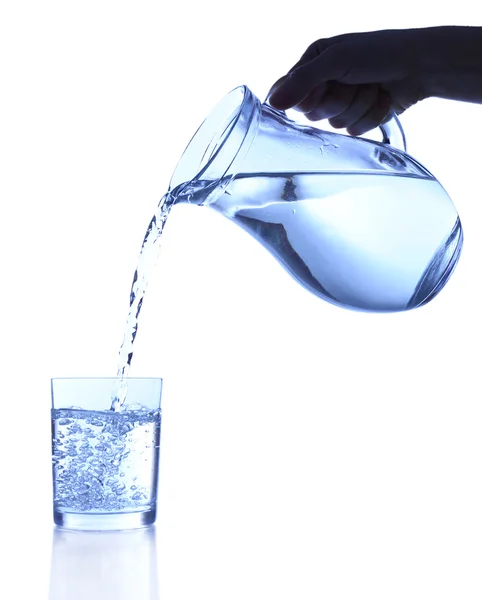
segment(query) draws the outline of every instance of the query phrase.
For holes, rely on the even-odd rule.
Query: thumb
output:
[[[284,110],[300,104],[310,93],[317,85],[333,80],[340,80],[351,70],[345,53],[339,51],[338,44],[327,49],[315,58],[291,71],[284,77],[275,82],[269,94],[270,100],[270,104],[276,108]]]
[[[266,100],[267,101],[270,99],[271,95],[279,89],[288,76],[289,75],[284,75],[275,82],[271,87],[267,95]]]

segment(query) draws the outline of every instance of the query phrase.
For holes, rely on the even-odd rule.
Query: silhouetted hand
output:
[[[392,30],[347,34],[317,41],[310,45],[301,58],[286,75],[277,81],[270,90],[269,102],[273,107],[284,110],[294,108],[302,112],[311,120],[328,119],[334,128],[346,128],[350,135],[360,135],[378,126],[387,119],[392,108],[398,115],[422,99],[435,96],[450,99],[482,103],[482,27],[434,27],[421,29]]]

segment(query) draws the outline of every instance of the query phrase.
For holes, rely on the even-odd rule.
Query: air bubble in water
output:
[[[149,492],[134,499],[126,493],[138,492],[138,486],[126,486],[120,479],[140,467],[140,451],[147,453],[144,446],[151,445],[149,460],[154,460],[155,453],[153,436],[158,429],[160,415],[146,410],[134,414],[106,413],[105,423],[90,411],[79,411],[75,415],[64,409],[63,412],[53,410],[54,439],[52,456],[54,473],[54,504],[61,510],[67,509],[77,512],[92,510],[101,512],[120,511],[150,504]],[[151,469],[129,478],[134,482],[140,477],[141,490],[149,490],[153,483]],[[61,442],[60,423],[64,418],[69,420],[67,431],[69,435],[66,442]],[[130,441],[126,441],[124,431],[126,422],[136,435],[130,437]],[[98,422],[104,429],[96,427]],[[65,450],[58,449],[61,444]]]

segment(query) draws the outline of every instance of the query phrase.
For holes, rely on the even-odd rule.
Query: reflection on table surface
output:
[[[49,600],[107,600],[111,599],[122,600],[159,600],[155,527],[129,531],[101,532],[88,532],[67,530],[55,527],[53,535],[50,584]]]

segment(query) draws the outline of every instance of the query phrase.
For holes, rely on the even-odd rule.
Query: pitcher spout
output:
[[[256,136],[260,119],[261,107],[259,99],[245,86],[239,86],[222,99],[197,130],[185,150],[171,178],[169,190],[179,201],[205,205],[213,202],[226,188],[237,173]]]

